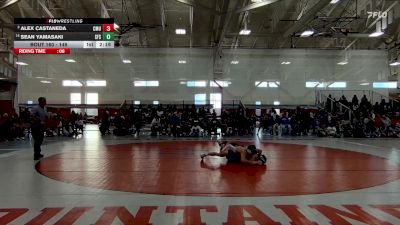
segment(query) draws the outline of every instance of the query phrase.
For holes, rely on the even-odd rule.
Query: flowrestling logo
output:
[[[371,19],[379,18],[377,19],[387,18],[388,14],[386,11],[382,12],[383,11],[369,11],[367,12],[368,18],[369,19],[373,18]]]

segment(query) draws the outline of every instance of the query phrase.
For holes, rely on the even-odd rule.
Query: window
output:
[[[261,116],[261,106],[260,108],[261,104],[261,101],[256,101],[255,103],[256,107],[255,112],[256,116]]]
[[[176,34],[181,35],[185,35],[186,33],[186,29],[177,29],[175,30]]]
[[[79,104],[81,104],[81,93],[71,93],[70,96],[70,104],[74,105]]]
[[[89,86],[106,86],[106,80],[88,80],[87,82],[86,80],[86,85]]]
[[[139,87],[158,87],[159,85],[159,81],[134,81],[134,86]]]
[[[153,101],[154,106],[155,105],[158,105],[159,103],[159,101]]]
[[[80,114],[82,112],[82,108],[71,108],[71,113],[73,111],[78,114]]]
[[[195,94],[194,99],[195,97],[195,105],[205,105],[206,103],[206,94]]]
[[[268,81],[268,86],[271,88],[278,88],[280,86],[280,82],[276,81],[270,81],[269,83]]]
[[[381,88],[385,89],[383,88],[390,89],[396,89],[398,85],[397,86],[397,82],[373,82],[373,88],[377,88],[377,89]]]
[[[334,82],[327,87],[332,88],[345,88],[347,87],[347,83],[345,82]]]
[[[78,87],[82,86],[82,83],[80,81],[76,80],[63,80],[62,83],[63,86],[73,86]]]
[[[140,87],[144,87],[147,86],[147,82],[145,81],[134,81],[134,86]]]
[[[136,105],[140,105],[141,102],[139,101],[134,101],[135,106]]]
[[[86,93],[86,104],[91,105],[97,105],[98,103],[98,93]]]
[[[221,93],[211,93],[210,96],[210,104],[212,104],[214,109],[221,109],[222,105],[222,97]]]
[[[87,105],[97,105],[98,103],[98,93],[86,93],[86,96],[85,101]],[[98,109],[96,108],[87,108],[86,111],[87,115],[90,116],[98,116]]]
[[[255,83],[256,88],[257,87],[268,87],[268,82],[263,81],[265,82],[257,81]]]
[[[28,100],[27,103],[29,105],[33,104],[33,101],[32,100]]]
[[[205,87],[207,86],[207,82],[205,81],[187,81],[187,87]]]
[[[275,101],[274,100],[273,105],[280,105],[280,101]]]
[[[210,87],[227,87],[232,83],[229,81],[225,81],[217,80],[215,81],[210,81]]]
[[[308,81],[310,82],[306,82],[306,88],[322,88],[326,87],[326,83],[324,82]]]
[[[280,82],[278,81],[256,81],[255,84],[256,87],[267,88],[267,87],[272,88],[276,88],[280,86]]]
[[[98,109],[96,108],[87,108],[86,110],[86,114],[89,116],[98,116]]]

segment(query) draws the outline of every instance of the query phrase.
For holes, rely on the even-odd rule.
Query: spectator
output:
[[[358,107],[359,101],[356,95],[354,95],[352,99],[352,101],[353,109]]]

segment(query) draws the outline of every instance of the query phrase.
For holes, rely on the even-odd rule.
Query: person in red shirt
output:
[[[381,117],[380,114],[376,114],[374,121],[375,126],[379,129],[381,129],[383,126],[383,122]]]

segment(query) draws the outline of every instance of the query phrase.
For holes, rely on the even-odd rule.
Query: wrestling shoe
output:
[[[261,155],[259,158],[259,160],[263,163],[261,164],[265,165],[267,161],[267,157],[265,155]]]

